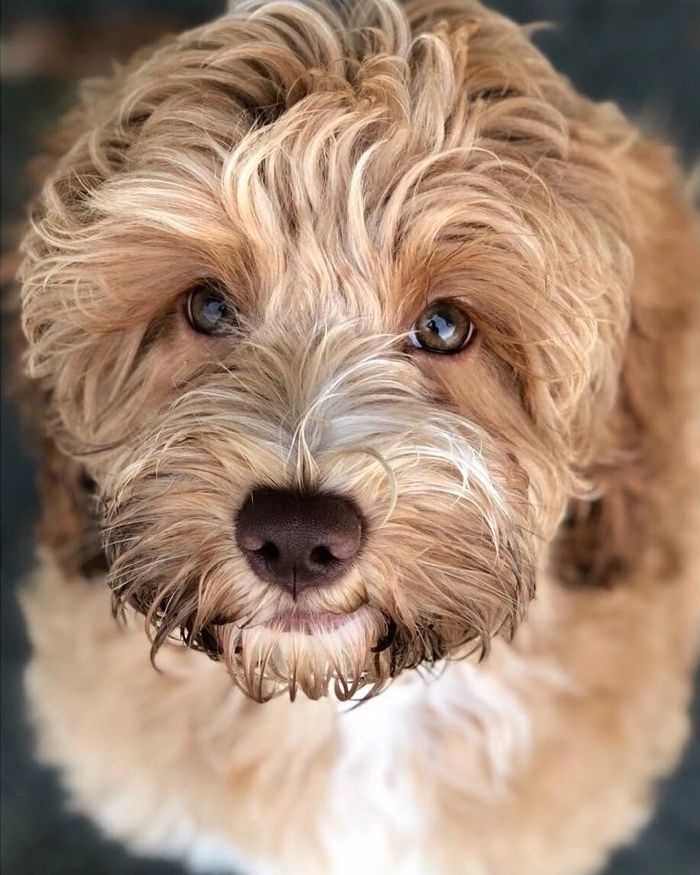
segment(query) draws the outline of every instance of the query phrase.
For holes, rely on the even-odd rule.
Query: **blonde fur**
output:
[[[32,216],[21,273],[27,372],[41,401],[51,479],[44,539],[53,552],[25,604],[36,649],[29,685],[48,760],[62,764],[73,797],[107,830],[140,851],[196,860],[222,848],[254,873],[344,873],[358,859],[367,872],[511,875],[562,875],[595,871],[611,848],[636,832],[649,810],[649,787],[674,761],[683,739],[700,604],[690,525],[697,503],[697,465],[689,451],[700,271],[698,227],[668,149],[644,139],[614,108],[581,98],[530,43],[527,32],[472,0],[397,4],[392,0],[362,0],[344,5],[245,1],[213,23],[165,41],[104,80],[88,83]],[[359,560],[342,581],[293,596],[256,578],[233,539],[235,510],[260,486],[349,495],[367,520],[367,536]],[[458,300],[477,326],[477,340],[457,356],[431,356],[406,344],[411,326],[429,301]],[[184,317],[183,296],[201,282],[216,282],[239,315],[230,335],[214,338],[194,333]],[[93,545],[95,518],[103,533],[107,580],[122,628],[110,624],[104,587],[88,584],[85,563],[66,560]],[[339,628],[290,633],[276,619],[298,610],[349,615]],[[75,519],[50,535],[63,477]],[[70,712],[86,696],[90,732],[70,729]],[[342,720],[334,701],[364,702]]]

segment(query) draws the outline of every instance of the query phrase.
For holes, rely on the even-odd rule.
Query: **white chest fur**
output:
[[[442,668],[438,677],[426,679],[414,673],[400,677],[385,693],[357,707],[340,706],[337,721],[341,749],[334,771],[324,844],[332,865],[328,875],[377,875],[390,871],[399,875],[431,875],[426,853],[439,830],[435,794],[440,792],[440,781],[449,768],[434,747],[442,731],[460,734],[473,755],[469,759],[483,772],[478,783],[482,790],[505,781],[529,745],[530,723],[516,695],[467,663],[455,663]],[[464,782],[465,793],[476,777],[471,769],[463,775],[450,775],[450,779]]]
[[[429,680],[415,673],[406,673],[378,697],[359,705],[340,703],[334,716],[338,755],[332,769],[328,795],[318,816],[324,875],[386,875],[434,875],[430,860],[441,831],[437,804],[446,778],[468,795],[498,791],[526,753],[530,739],[530,720],[517,695],[508,684],[467,663],[455,663],[444,666]],[[229,871],[253,875],[292,875],[286,867],[279,869],[273,863],[241,858],[236,850],[210,835],[194,835],[185,858],[194,871]],[[438,747],[445,736],[457,737],[466,757],[453,765]],[[466,874],[481,873],[478,863],[464,860]],[[314,866],[299,860],[299,871],[293,875],[306,875]]]
[[[375,699],[353,708],[341,707],[337,716],[337,724],[340,737],[340,752],[333,776],[328,824],[323,833],[325,848],[332,862],[331,875],[354,875],[358,872],[371,874],[391,871],[401,875],[421,875],[425,872],[419,851],[419,838],[428,828],[430,806],[422,803],[410,766],[415,745],[419,743],[419,730],[416,724],[420,701],[426,694],[420,679],[406,678]]]

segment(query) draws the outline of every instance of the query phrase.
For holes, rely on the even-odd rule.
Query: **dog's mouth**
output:
[[[337,631],[351,623],[360,621],[361,609],[345,613],[334,613],[326,611],[292,610],[281,612],[263,623],[263,627],[279,633],[298,633],[306,635],[319,635],[331,633]]]
[[[389,679],[392,667],[390,654],[376,648],[377,641],[385,637],[387,622],[381,612],[367,604],[329,610],[329,605],[307,605],[277,605],[275,610],[253,622],[240,625],[230,623],[218,627],[213,639],[216,646],[216,657],[224,661],[235,683],[254,701],[264,702],[286,691],[293,700],[300,691],[313,700],[331,694],[342,701],[352,698],[359,689],[367,685],[378,687]]]

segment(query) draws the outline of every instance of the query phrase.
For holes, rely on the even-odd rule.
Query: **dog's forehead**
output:
[[[273,123],[246,131],[226,148],[211,148],[214,127],[198,129],[203,142],[211,141],[208,155],[198,140],[164,148],[156,125],[136,144],[128,171],[109,180],[93,199],[103,215],[120,216],[139,234],[151,270],[162,264],[164,293],[172,282],[183,284],[189,272],[224,280],[243,307],[256,312],[267,310],[281,316],[323,310],[370,317],[374,311],[402,309],[427,294],[428,277],[441,260],[440,253],[452,251],[476,216],[467,196],[473,183],[463,157],[422,143],[419,130],[383,117],[384,109],[369,109],[341,92],[319,92],[291,107]],[[123,265],[126,274],[141,267],[138,260]]]
[[[327,308],[365,316],[381,309],[399,309],[427,293],[429,271],[439,249],[448,247],[465,208],[457,171],[451,174],[447,157],[439,150],[430,152],[410,142],[410,131],[398,124],[378,123],[377,113],[358,109],[341,98],[327,96],[298,105],[265,131],[249,133],[224,161],[221,172],[221,193],[233,236],[247,248],[255,264],[259,303],[280,315],[295,306],[305,311]]]
[[[492,324],[499,337],[517,333],[547,310],[546,322],[553,332],[570,307],[598,294],[599,273],[609,273],[600,258],[582,259],[579,252],[601,224],[615,228],[620,222],[605,161],[615,150],[592,147],[567,116],[593,112],[571,101],[568,88],[517,27],[475,5],[475,20],[456,9],[431,31],[396,12],[396,28],[368,17],[365,29],[352,27],[331,9],[275,4],[252,19],[229,17],[173,40],[109,85],[84,114],[89,127],[60,164],[34,228],[49,256],[25,261],[26,285],[62,284],[61,303],[80,301],[63,312],[83,331],[139,330],[169,316],[190,289],[210,279],[227,289],[242,316],[301,326],[362,317],[370,331],[408,329],[428,298],[468,294],[469,313]],[[588,171],[591,161],[602,170],[596,177]],[[555,309],[558,294],[567,306]]]
[[[305,19],[303,40],[288,29],[290,11],[256,20],[255,27],[234,19],[217,22],[195,36],[184,37],[130,75],[120,105],[119,132],[133,130],[123,164],[91,194],[91,208],[106,230],[95,238],[131,255],[107,270],[106,282],[113,290],[147,288],[154,307],[203,277],[213,277],[227,285],[243,310],[297,319],[303,314],[361,316],[373,320],[390,311],[398,318],[428,296],[439,267],[477,236],[502,240],[522,238],[524,220],[517,201],[542,199],[528,178],[535,162],[541,175],[547,170],[543,156],[557,153],[561,145],[560,120],[533,98],[524,109],[521,98],[505,88],[510,63],[534,52],[512,27],[504,49],[472,21],[451,33],[413,35],[413,42],[369,51],[366,57],[336,32],[330,51],[325,25],[300,7],[293,13]],[[542,119],[530,148],[518,147],[523,116]],[[468,43],[472,64],[468,78],[464,52]],[[537,77],[546,79],[550,70],[542,65]]]

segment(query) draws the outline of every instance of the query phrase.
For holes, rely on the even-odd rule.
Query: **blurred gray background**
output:
[[[126,58],[135,47],[167,32],[195,25],[219,13],[224,3],[199,0],[4,0],[2,11],[2,173],[3,283],[11,279],[17,263],[12,254],[14,224],[22,218],[31,189],[22,168],[36,151],[41,135],[72,101],[77,78],[107,70],[110,58]],[[85,819],[65,811],[55,774],[32,763],[30,734],[22,715],[20,684],[27,647],[13,591],[32,563],[32,529],[37,510],[30,455],[19,430],[15,409],[2,399],[2,764],[2,819],[0,864],[5,875],[178,875],[177,866],[129,858],[116,844],[102,839]],[[547,20],[557,23],[558,29],[539,35],[538,42],[556,65],[570,76],[579,88],[597,99],[613,99],[649,127],[676,142],[687,165],[700,156],[700,0],[493,0],[492,5],[520,21]],[[658,813],[639,841],[618,853],[604,875],[700,875],[700,706],[695,698],[695,738],[677,774],[663,785]]]

